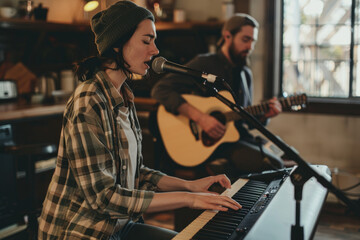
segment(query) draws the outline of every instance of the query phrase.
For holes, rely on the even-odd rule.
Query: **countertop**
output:
[[[0,103],[0,122],[10,121],[31,118],[48,116],[55,115],[62,115],[65,109],[66,103],[44,104],[31,104],[24,102],[11,102],[9,103]],[[144,112],[152,111],[156,109],[156,100],[149,98],[135,98],[135,104],[137,108],[138,114],[142,115],[141,112],[146,111]]]
[[[65,107],[65,103],[55,104],[48,104],[50,105],[42,104],[30,104],[15,102],[10,103],[0,103],[0,121],[8,121],[29,118],[46,116],[55,115],[61,115],[64,111]]]

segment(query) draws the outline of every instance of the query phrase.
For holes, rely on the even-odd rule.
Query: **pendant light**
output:
[[[85,1],[84,10],[85,12],[89,12],[94,10],[99,6],[99,2],[96,0],[83,0]]]

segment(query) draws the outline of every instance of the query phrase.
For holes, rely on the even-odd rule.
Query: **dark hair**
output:
[[[129,40],[132,36],[136,30],[137,26],[136,26],[121,38],[110,48],[102,54],[97,56],[92,56],[84,59],[79,62],[75,63],[75,73],[77,77],[80,81],[85,81],[92,78],[97,71],[102,70],[108,69],[117,70],[123,70],[126,76],[130,79],[132,78],[132,73],[133,72],[129,71],[130,65],[124,60],[123,53],[123,47]],[[114,69],[107,66],[112,63],[116,63]],[[114,48],[119,48],[120,51],[118,52],[115,51]]]
[[[243,13],[241,21],[242,19],[242,21],[237,24],[239,24],[237,28],[232,29],[230,32],[233,36],[234,35],[239,32],[241,31],[243,26],[251,26],[255,28],[259,28],[259,24],[254,18],[249,15]]]
[[[229,31],[232,36],[236,34],[241,31],[243,26],[251,26],[255,28],[259,28],[259,24],[256,20],[256,19],[249,15],[244,13],[236,13],[236,14],[226,21],[222,29],[222,35],[218,42],[217,43],[217,47],[219,48],[223,45],[224,41],[224,31]]]

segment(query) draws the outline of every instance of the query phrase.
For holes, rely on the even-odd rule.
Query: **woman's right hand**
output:
[[[231,198],[227,196],[223,196],[215,194],[207,193],[187,193],[188,207],[194,209],[206,209],[213,210],[226,211],[230,208],[236,211],[242,207],[240,204]]]

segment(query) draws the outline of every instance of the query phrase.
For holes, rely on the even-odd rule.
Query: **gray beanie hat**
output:
[[[125,35],[132,29],[137,26],[140,22],[146,19],[150,19],[153,21],[155,21],[152,13],[148,10],[144,8],[140,7],[134,3],[130,1],[120,1],[110,6],[108,9],[107,9],[100,12],[94,15],[91,20],[91,28],[95,35],[95,41],[98,50],[101,56],[106,50],[112,47],[114,43],[115,43]]]

